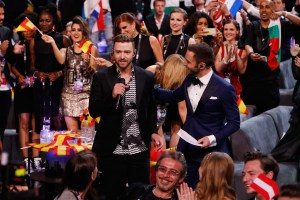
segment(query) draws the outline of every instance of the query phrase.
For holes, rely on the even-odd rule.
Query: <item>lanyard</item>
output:
[[[142,35],[140,33],[139,35],[138,46],[137,50],[136,59],[136,63],[137,65],[138,61],[140,53],[140,48]]]
[[[181,43],[183,40],[184,35],[182,32],[179,43],[178,43],[175,53],[176,55],[178,51]],[[170,40],[167,45],[165,50],[164,51],[163,57],[164,55],[164,58],[168,49],[169,45],[170,44],[172,35],[171,34]]]

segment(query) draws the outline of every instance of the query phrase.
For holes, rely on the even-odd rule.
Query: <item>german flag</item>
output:
[[[25,31],[33,31],[37,29],[35,25],[27,18],[25,18],[25,19],[14,31],[14,32]]]
[[[93,44],[92,42],[88,40],[84,40],[80,45],[77,46],[86,54],[90,54],[91,52],[91,51]]]

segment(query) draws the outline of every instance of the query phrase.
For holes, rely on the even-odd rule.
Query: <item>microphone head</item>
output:
[[[125,85],[125,79],[120,77],[117,79],[117,83],[121,83]]]

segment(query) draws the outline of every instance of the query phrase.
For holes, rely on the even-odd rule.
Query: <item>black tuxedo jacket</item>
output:
[[[97,133],[96,134],[93,146],[93,151],[96,152],[97,156],[108,156],[114,151],[121,138],[123,110],[122,106],[116,109],[117,98],[113,98],[112,95],[113,88],[117,81],[118,76],[115,63],[114,65],[96,73],[93,78],[89,102],[89,110],[90,114],[93,118],[101,116],[100,124],[96,128]],[[156,106],[153,93],[154,81],[154,77],[152,73],[134,65],[136,85],[136,99],[138,118],[138,122],[141,136],[147,147],[150,147],[151,134],[157,132],[156,123],[157,118],[156,115]]]
[[[151,14],[146,17],[145,23],[147,28],[149,32],[153,34],[153,36],[157,37],[159,34],[159,32],[163,36],[171,33],[170,24],[170,16],[167,14],[165,14],[161,25],[161,27],[159,30],[158,28],[155,21],[154,14]]]

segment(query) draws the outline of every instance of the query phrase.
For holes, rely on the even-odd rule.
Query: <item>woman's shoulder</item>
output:
[[[67,189],[65,189],[61,194],[54,198],[56,199],[53,200],[78,200],[78,199],[77,195],[73,192]]]

